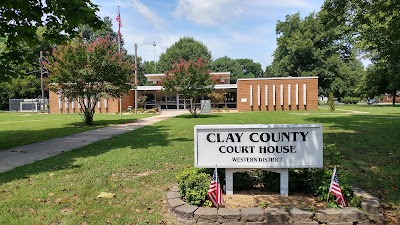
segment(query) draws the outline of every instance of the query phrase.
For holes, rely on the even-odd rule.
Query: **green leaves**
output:
[[[212,77],[208,68],[207,62],[200,59],[196,61],[186,61],[182,58],[179,63],[174,65],[174,68],[171,70],[166,72],[166,77],[162,80],[165,91],[182,95],[182,98],[185,99],[185,103],[188,107],[190,112],[192,113],[193,117],[197,117],[198,112],[197,111],[196,103],[197,97],[201,95],[205,95],[209,93],[214,89],[215,82]]]
[[[108,36],[104,38],[99,38],[91,43],[85,43],[82,38],[77,38],[66,45],[62,45],[53,50],[52,56],[49,58],[49,62],[46,66],[51,74],[48,80],[49,85],[49,89],[56,92],[61,91],[62,95],[70,99],[88,99],[83,107],[86,122],[91,121],[96,104],[102,97],[109,96],[115,98],[120,96],[129,90],[134,66],[126,55],[126,52],[119,53],[117,43],[113,41]]]
[[[326,11],[322,11],[317,14],[313,13],[303,19],[301,18],[299,13],[286,16],[286,21],[278,21],[276,28],[278,36],[277,40],[278,46],[274,53],[274,59],[272,64],[266,68],[266,75],[270,77],[292,76],[294,77],[319,76],[320,95],[327,95],[330,91],[334,92],[335,97],[343,97],[349,95],[353,96],[360,94],[355,90],[356,84],[360,81],[364,71],[361,63],[356,59],[352,44],[352,40],[347,37],[348,30],[343,26],[332,26],[327,21],[328,16]]]
[[[160,71],[163,73],[172,69],[174,64],[178,63],[182,59],[186,61],[196,61],[200,59],[208,61],[211,60],[211,53],[205,45],[201,42],[197,41],[190,37],[184,37],[179,40],[166,50],[166,52],[160,55],[158,66]]]
[[[76,33],[76,28],[81,24],[89,24],[93,27],[100,28],[103,23],[95,13],[99,10],[97,5],[95,5],[89,0],[47,0],[43,1],[39,0],[13,1],[15,0],[2,0],[0,3],[0,25],[1,37],[6,38],[5,44],[10,51],[2,56],[8,62],[18,60],[22,56],[19,54],[13,54],[13,52],[18,52],[21,45],[35,46],[41,43],[42,39],[49,40],[53,43],[60,43],[65,41]],[[0,70],[0,80],[12,73],[12,69],[7,68],[3,71]],[[46,27],[45,32],[38,37],[37,32],[40,27]]]

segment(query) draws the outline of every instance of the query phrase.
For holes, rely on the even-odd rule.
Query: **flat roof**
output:
[[[148,77],[156,77],[165,76],[165,74],[163,73],[159,73],[161,74],[146,74],[143,76]],[[212,72],[209,74],[214,75],[226,75],[224,74],[229,75],[232,73],[228,72]]]
[[[163,90],[163,87],[161,86],[138,86],[137,89],[139,91],[158,91]],[[237,89],[237,84],[218,84],[214,86],[214,89]],[[131,89],[134,90],[134,89],[135,88]]]
[[[139,91],[159,91],[163,89],[163,87],[161,86],[138,86],[137,89]]]
[[[161,76],[165,76],[165,74],[161,74],[163,73],[159,74],[145,74],[145,77],[154,77]]]
[[[271,80],[288,79],[317,79],[320,77],[316,76],[312,76],[314,77],[276,77],[260,78],[243,78],[237,79],[237,81],[246,80]]]
[[[237,84],[216,84],[214,87],[214,89],[237,89]]]

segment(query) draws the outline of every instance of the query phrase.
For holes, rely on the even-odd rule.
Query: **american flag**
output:
[[[122,23],[120,15],[119,8],[118,9],[118,14],[116,18],[116,20],[118,23],[118,27],[121,28],[122,27]]]
[[[332,194],[336,196],[336,203],[344,207],[346,206],[345,203],[341,190],[339,183],[337,174],[336,173],[336,168],[335,166],[333,173],[329,190]]]
[[[120,15],[119,6],[118,7],[118,14],[116,18],[116,20],[118,23],[118,37],[120,41],[121,35],[120,28],[122,27],[122,23]]]
[[[208,196],[213,205],[218,208],[219,206],[219,205],[223,204],[222,189],[221,189],[218,177],[217,168],[215,168],[210,185],[208,192]]]

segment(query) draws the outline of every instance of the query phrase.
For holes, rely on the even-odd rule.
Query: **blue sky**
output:
[[[125,41],[125,46],[129,54],[134,54],[134,43],[141,44],[156,42],[156,46],[144,45],[138,48],[138,54],[145,60],[150,61],[158,58],[161,53],[182,37],[189,36],[205,44],[211,52],[214,60],[225,55],[232,58],[249,58],[261,64],[263,69],[272,62],[272,55],[276,47],[276,37],[275,27],[278,20],[285,21],[285,16],[300,12],[302,18],[310,13],[319,11],[324,0],[93,0],[95,4],[99,5],[100,10],[97,14],[102,18],[109,15],[113,20],[113,27],[117,32],[118,28],[115,19],[117,15],[119,5],[122,22],[121,32]]]

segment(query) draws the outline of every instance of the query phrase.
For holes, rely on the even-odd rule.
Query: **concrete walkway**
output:
[[[98,141],[108,139],[115,136],[159,122],[163,120],[183,114],[188,113],[186,110],[184,111],[162,111],[162,113],[158,115],[138,120],[132,123],[110,126],[71,135],[59,138],[57,138],[22,146],[4,150],[0,150],[0,172],[4,172],[23,165],[27,164],[53,156],[81,147],[85,146]]]

